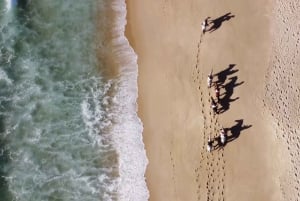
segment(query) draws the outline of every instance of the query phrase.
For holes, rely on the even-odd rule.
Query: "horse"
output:
[[[207,144],[207,151],[210,152],[212,151],[213,143],[213,142],[209,136],[209,138]]]
[[[209,25],[208,21],[210,17],[207,17],[201,24],[202,31],[203,35],[206,31],[207,26]]]
[[[211,70],[210,74],[208,74],[207,82],[208,86],[208,88],[210,88],[212,84],[213,79],[212,70]]]
[[[214,84],[215,90],[215,95],[217,99],[217,103],[221,102],[220,101],[220,91],[219,87],[216,83]]]
[[[224,128],[222,128],[220,134],[220,139],[223,146],[226,142],[226,134]]]

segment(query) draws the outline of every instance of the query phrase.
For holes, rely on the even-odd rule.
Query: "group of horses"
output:
[[[227,21],[231,19],[234,15],[233,16],[230,12],[218,18],[212,20],[210,17],[205,18],[201,25],[202,33],[205,34],[205,32],[212,32],[219,28],[224,21]],[[219,114],[218,105],[220,102],[220,90],[219,86],[217,82],[213,83],[213,76],[212,71],[211,71],[207,79],[208,88],[211,88],[213,84],[216,100],[215,100],[212,96],[210,100],[211,102],[211,106],[214,115]],[[215,139],[212,140],[210,136],[209,137],[207,145],[207,152],[211,152],[213,148],[218,147],[223,147],[226,143],[227,138],[225,129],[223,127],[220,131],[219,136]],[[216,140],[218,143],[214,147],[214,142]]]
[[[217,103],[219,103],[220,99],[220,91],[219,87],[217,83],[214,83],[214,89],[216,98],[216,102],[215,100],[212,96],[211,99],[211,107],[213,111],[214,115],[218,114]],[[215,146],[223,147],[225,145],[226,141],[226,133],[224,128],[222,128],[221,130],[220,128],[219,138],[218,136],[216,141],[219,143]],[[207,145],[207,151],[210,152],[212,151],[213,146],[214,147],[213,143],[214,144],[215,139],[213,140],[209,135],[209,137]],[[212,70],[211,72],[208,76],[207,80],[208,88],[211,88],[213,83],[213,77]]]

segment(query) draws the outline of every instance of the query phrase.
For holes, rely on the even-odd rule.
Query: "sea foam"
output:
[[[119,155],[119,169],[120,173],[119,188],[119,198],[123,201],[144,201],[149,199],[149,193],[146,184],[144,175],[148,161],[146,155],[142,138],[143,125],[137,114],[137,100],[138,94],[137,79],[138,73],[137,56],[125,36],[126,16],[127,12],[126,8],[126,4],[124,0],[113,0],[112,5],[113,10],[117,15],[113,31],[114,38],[113,39],[113,48],[117,61],[119,61],[120,65],[119,89],[116,95],[116,101],[118,105],[118,114],[117,123],[113,130],[114,135],[113,139],[116,144]]]
[[[137,114],[137,100],[138,94],[137,79],[138,73],[137,56],[128,41],[125,35],[126,17],[127,12],[126,8],[126,4],[124,0],[115,0],[110,3],[110,9],[114,14],[114,19],[112,23],[104,21],[102,28],[111,29],[109,40],[110,47],[113,58],[117,66],[118,75],[108,80],[103,88],[91,87],[95,89],[86,98],[81,105],[81,109],[85,124],[88,129],[91,137],[99,129],[101,132],[100,144],[109,146],[112,143],[118,155],[118,171],[119,177],[114,185],[107,186],[112,192],[117,191],[117,196],[116,200],[125,201],[146,201],[149,197],[149,193],[146,184],[144,175],[148,161],[146,155],[142,138],[143,125]],[[104,45],[107,41],[99,45],[103,49],[108,48]],[[107,9],[105,4],[102,9]],[[114,199],[106,197],[107,200]],[[104,107],[107,111],[103,111]]]

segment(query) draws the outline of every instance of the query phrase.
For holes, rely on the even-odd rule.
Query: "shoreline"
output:
[[[98,58],[101,62],[101,72],[107,83],[107,91],[108,97],[114,97],[111,99],[105,97],[102,104],[110,106],[108,117],[111,121],[107,122],[109,130],[107,137],[112,144],[113,149],[117,152],[117,159],[109,155],[106,160],[116,162],[116,167],[110,167],[116,172],[112,173],[118,178],[113,183],[117,190],[116,194],[112,194],[111,199],[129,200],[134,201],[147,200],[149,197],[149,192],[147,188],[144,175],[148,160],[146,156],[144,145],[142,137],[143,126],[141,121],[137,114],[137,100],[138,92],[137,79],[138,75],[137,56],[125,35],[126,23],[126,17],[127,13],[125,0],[113,0],[112,2],[100,4],[98,9],[100,17],[96,27],[101,30],[95,38],[99,37],[97,49]]]
[[[274,51],[271,44],[274,42],[273,29],[275,2],[268,1],[263,4],[259,1],[238,3],[227,0],[223,2],[211,1],[209,4],[203,1],[193,1],[188,2],[162,0],[158,2],[140,2],[136,0],[127,0],[127,18],[126,35],[138,57],[139,74],[138,79],[138,115],[142,120],[144,127],[143,137],[149,162],[146,172],[146,180],[150,195],[150,200],[216,200],[220,199],[231,200],[284,200],[281,176],[287,167],[281,158],[286,151],[283,143],[284,139],[279,139],[274,133],[279,132],[273,127],[274,119],[269,115],[268,106],[274,104],[266,99],[265,85],[269,78],[271,70],[269,68]],[[212,67],[215,75],[214,82],[221,78],[217,75],[226,75],[221,90],[223,100],[227,97],[226,108],[222,114],[216,116],[212,115],[209,100],[214,91],[207,89],[206,78]],[[216,137],[221,126],[227,128],[229,136],[232,140],[222,149],[206,153],[206,143],[209,135]],[[227,13],[234,16],[227,20],[221,21],[220,25],[214,32],[201,35],[201,23],[204,18],[209,16],[215,19]]]

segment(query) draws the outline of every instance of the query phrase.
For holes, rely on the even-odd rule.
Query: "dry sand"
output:
[[[139,113],[144,125],[143,136],[149,161],[146,176],[151,201],[202,200],[237,200],[241,201],[296,200],[299,183],[294,170],[299,163],[293,162],[293,154],[297,156],[300,143],[290,143],[299,137],[299,100],[299,72],[292,74],[290,70],[286,70],[292,82],[287,81],[286,76],[281,70],[286,61],[296,72],[299,65],[298,50],[292,58],[285,57],[288,51],[280,52],[283,45],[275,46],[281,41],[273,31],[282,25],[273,22],[287,13],[294,16],[299,10],[299,3],[290,0],[285,3],[274,4],[276,2],[255,0],[251,1],[213,0],[209,1],[201,0],[159,0],[153,1],[127,0],[128,12],[128,22],[126,34],[138,56],[139,74]],[[214,116],[210,108],[210,96],[214,96],[213,90],[207,88],[206,77],[213,68],[214,80],[222,83],[221,93],[225,110],[219,115]],[[221,126],[228,129],[228,136],[231,140],[224,148],[207,153],[206,144],[209,135],[216,137]],[[233,17],[220,23],[218,28],[214,32],[201,33],[201,21],[208,16],[215,19],[229,12]],[[299,44],[299,18],[295,17],[290,21],[282,17],[281,19],[289,22],[288,28],[294,23],[293,38],[289,38],[291,45]],[[283,115],[279,107],[273,107],[285,102],[285,96],[290,102],[282,110],[291,112]],[[289,127],[295,138],[281,136]],[[298,90],[292,97],[287,93],[279,98],[278,93]],[[294,7],[294,12],[286,11],[286,7]],[[292,178],[293,189],[287,189]],[[277,121],[282,123],[284,127],[277,126]],[[282,88],[280,83],[286,83],[286,88]],[[281,34],[291,35],[288,30]],[[288,147],[296,152],[288,151]]]
[[[272,127],[275,129],[274,134],[280,143],[280,155],[281,169],[279,177],[282,200],[300,200],[300,167],[299,169],[300,161],[300,89],[300,17],[300,1],[296,0],[277,0],[274,9],[272,24],[272,52],[268,69],[266,75],[266,81],[264,103],[267,109],[267,113],[272,121]]]

